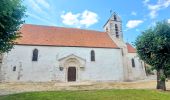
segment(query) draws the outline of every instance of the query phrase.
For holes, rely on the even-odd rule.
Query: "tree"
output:
[[[20,33],[18,31],[20,27],[20,25],[24,23],[23,18],[24,16],[25,18],[25,9],[27,9],[23,6],[22,1],[23,0],[0,0],[0,54],[6,52],[10,51],[15,43],[15,41],[19,36],[20,38]]]
[[[152,66],[153,66],[154,70],[155,68],[157,72],[157,89],[167,90],[166,89],[166,84],[165,86],[166,77],[169,73],[170,76],[170,25],[167,21],[157,22],[156,26],[150,28],[144,31],[143,34],[136,39],[135,43],[137,51],[138,54],[140,58],[148,64]]]

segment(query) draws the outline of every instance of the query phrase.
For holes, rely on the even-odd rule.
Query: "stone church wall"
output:
[[[73,54],[84,59],[85,59],[86,63],[85,62],[85,67],[81,68],[77,68],[77,80],[75,81],[123,81],[123,66],[121,50],[119,49],[99,48],[95,48],[73,47],[63,47],[41,46],[33,46],[15,45],[14,49],[10,52],[8,54],[4,54],[3,62],[2,65],[3,69],[2,72],[4,72],[4,81],[7,82],[43,82],[52,81],[67,82],[67,72],[66,68],[60,69],[59,63],[59,59],[66,57],[71,54]],[[32,61],[32,53],[35,48],[39,50],[38,57],[38,61]],[[95,50],[95,61],[92,62],[90,59],[90,54],[91,50]]]
[[[144,64],[145,63],[141,60],[139,58],[136,53],[128,53],[128,62],[129,68],[131,68],[130,76],[131,74],[132,76],[131,75],[132,79],[133,80],[139,80],[147,78],[146,77],[145,69]],[[132,59],[134,59],[135,67],[132,66]]]

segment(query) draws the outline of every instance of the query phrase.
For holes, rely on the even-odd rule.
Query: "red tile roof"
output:
[[[38,25],[24,24],[20,30],[21,34],[22,37],[17,40],[17,44],[30,45],[38,45],[55,46],[65,46],[82,47],[92,47],[109,48],[118,48],[117,46],[112,40],[107,33],[103,32],[87,30],[78,29],[74,28],[68,28],[49,26],[44,26]]]
[[[132,44],[126,43],[128,51],[128,53],[136,53],[136,49],[131,45]]]

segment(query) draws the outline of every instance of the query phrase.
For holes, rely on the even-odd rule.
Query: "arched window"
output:
[[[95,61],[95,53],[93,49],[91,52],[91,61]]]
[[[114,15],[114,21],[117,21],[117,17],[118,16]]]
[[[135,61],[132,57],[132,67],[135,67]]]
[[[119,36],[118,27],[116,23],[115,25],[115,29],[116,37],[119,38]]]
[[[38,61],[38,49],[34,49],[33,51],[32,60],[33,61]]]

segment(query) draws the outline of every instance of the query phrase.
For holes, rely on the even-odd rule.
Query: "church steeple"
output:
[[[106,32],[113,38],[123,39],[122,26],[122,22],[120,17],[114,12],[104,26],[104,28],[105,32]]]

